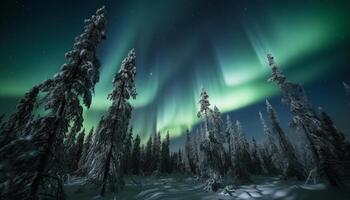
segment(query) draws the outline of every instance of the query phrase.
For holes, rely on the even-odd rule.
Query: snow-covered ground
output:
[[[150,178],[138,178],[134,177],[132,181],[131,177],[126,178],[126,185],[123,191],[116,196],[115,199],[122,200],[198,200],[225,200],[234,199],[241,200],[248,199],[271,200],[277,200],[281,199],[290,200],[350,200],[350,191],[340,191],[327,188],[323,184],[311,185],[304,185],[300,182],[284,181],[277,178],[258,178],[255,180],[255,184],[241,185],[237,187],[233,187],[228,190],[221,189],[219,192],[203,192],[203,183],[202,183],[192,178],[188,178],[171,176],[172,177]],[[82,189],[82,179],[74,178],[70,184],[64,185],[68,200],[76,200],[99,199],[98,193],[99,191],[89,185]],[[112,194],[108,193],[104,199],[114,199]]]

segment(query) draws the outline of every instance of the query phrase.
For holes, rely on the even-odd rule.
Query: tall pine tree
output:
[[[277,137],[278,139],[280,148],[282,151],[286,160],[286,164],[284,172],[285,177],[294,177],[298,179],[298,180],[302,180],[306,178],[305,175],[303,168],[300,162],[297,158],[296,152],[293,146],[289,140],[286,136],[281,126],[276,112],[271,105],[268,100],[266,100],[267,112],[269,113],[273,131]]]
[[[131,97],[135,99],[136,98],[135,77],[136,73],[135,60],[135,51],[131,50],[123,61],[119,70],[116,74],[113,80],[114,88],[107,98],[113,102],[109,109],[106,117],[103,121],[100,128],[96,134],[95,140],[97,144],[92,152],[95,152],[91,155],[93,158],[88,176],[89,180],[101,187],[100,195],[104,196],[108,184],[111,191],[116,192],[120,191],[124,185],[122,162],[125,151],[124,146],[125,148],[124,142],[127,135],[129,123],[132,107],[128,101]]]
[[[72,50],[65,54],[67,60],[66,64],[62,65],[60,72],[56,74],[53,78],[46,81],[40,85],[40,91],[45,96],[39,101],[38,106],[43,107],[46,111],[44,116],[34,119],[30,123],[25,135],[26,139],[20,138],[16,138],[10,143],[1,148],[0,155],[11,149],[11,145],[23,145],[16,152],[8,153],[8,158],[3,157],[2,161],[8,160],[12,167],[11,171],[14,175],[9,178],[11,180],[5,180],[11,185],[6,189],[1,191],[3,197],[11,199],[38,199],[39,190],[44,191],[49,185],[54,186],[59,186],[55,190],[57,195],[56,199],[63,198],[63,194],[59,177],[55,176],[59,173],[60,164],[62,157],[63,140],[66,132],[70,129],[75,129],[76,132],[81,129],[83,118],[82,114],[83,110],[82,104],[89,109],[91,102],[91,97],[94,91],[94,87],[99,79],[99,71],[100,65],[96,55],[96,50],[98,46],[105,38],[105,7],[97,10],[95,15],[85,21],[84,33],[80,35],[76,38]],[[33,89],[36,90],[30,99],[34,100],[38,93],[38,89]],[[23,110],[29,115],[32,105]],[[19,167],[24,163],[32,163],[25,168]],[[27,155],[26,159],[22,160],[25,153]]]
[[[288,104],[293,115],[291,126],[303,131],[310,145],[310,147],[314,160],[316,161],[319,174],[324,174],[331,186],[341,187],[345,186],[343,178],[343,175],[346,170],[335,151],[335,144],[328,141],[328,132],[325,130],[324,125],[315,112],[308,100],[303,87],[299,84],[297,84],[287,81],[284,75],[277,66],[272,55],[268,53],[267,58],[272,71],[272,76],[269,81],[273,82],[279,86],[284,94],[283,102]]]

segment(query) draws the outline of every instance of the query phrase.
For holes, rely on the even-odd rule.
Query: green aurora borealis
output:
[[[216,105],[224,114],[240,110],[279,94],[278,88],[266,81],[270,73],[265,57],[265,53],[272,52],[289,79],[308,85],[324,77],[344,72],[349,66],[344,65],[349,57],[348,48],[350,41],[349,3],[329,1],[182,1],[97,1],[90,3],[83,1],[66,2],[62,1],[43,2],[33,1],[15,1],[1,6],[0,67],[0,112],[5,113],[13,112],[16,101],[35,84],[53,75],[64,62],[64,53],[70,49],[75,36],[81,33],[84,18],[90,16],[99,5],[106,5],[108,13],[107,40],[99,49],[100,60],[102,64],[100,82],[95,86],[96,93],[90,110],[85,110],[85,128],[95,126],[102,113],[107,110],[109,103],[106,98],[112,87],[111,80],[130,48],[135,48],[137,55],[137,85],[138,95],[136,100],[132,102],[135,108],[133,112],[133,125],[135,132],[141,134],[143,139],[158,130],[163,132],[169,130],[172,138],[180,136],[187,129],[196,126],[200,120],[196,118],[200,88],[205,87],[210,97],[211,104]]]

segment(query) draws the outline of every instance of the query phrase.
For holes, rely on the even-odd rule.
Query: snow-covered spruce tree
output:
[[[201,90],[199,105],[200,103],[200,109],[198,113],[197,112],[197,117],[200,118],[204,118],[205,122],[205,130],[204,130],[207,137],[209,137],[209,130],[208,132],[209,126],[209,115],[211,111],[210,107],[209,96],[205,90],[206,89],[202,88],[202,92]]]
[[[250,166],[249,166],[251,163],[251,159],[249,153],[249,147],[247,147],[245,138],[241,124],[237,119],[235,129],[236,135],[237,133],[236,139],[231,138],[234,142],[235,156],[234,156],[232,161],[233,169],[233,174],[237,179],[245,181],[245,180],[249,180],[249,174],[248,170]]]
[[[35,119],[35,122],[31,122],[30,132],[25,133],[26,137],[34,147],[32,151],[30,164],[24,170],[18,171],[6,184],[12,185],[2,190],[2,196],[9,197],[13,199],[38,199],[39,190],[43,193],[49,182],[53,185],[60,185],[60,179],[56,176],[58,163],[62,156],[57,154],[62,153],[64,135],[68,130],[71,124],[79,130],[83,121],[81,100],[86,107],[89,107],[91,103],[91,98],[95,85],[99,78],[99,70],[100,66],[96,54],[97,47],[105,37],[105,26],[106,22],[105,15],[105,8],[97,9],[96,15],[85,21],[84,33],[77,37],[72,50],[66,53],[67,63],[62,66],[60,72],[56,74],[53,78],[46,81],[40,85],[40,92],[44,92],[44,97],[39,101],[38,105],[43,106],[46,111],[43,117]],[[26,152],[16,151],[11,157],[12,165],[21,165],[29,159],[23,160],[23,156]],[[63,193],[60,188],[56,188],[59,192],[57,198],[63,198]],[[12,144],[17,144],[14,140]],[[16,166],[11,169],[16,170]],[[26,108],[26,113],[29,113]]]
[[[259,112],[260,120],[262,125],[265,138],[263,144],[262,148],[259,149],[260,154],[263,162],[263,166],[265,171],[265,173],[272,175],[276,175],[279,173],[279,169],[281,169],[281,163],[280,158],[281,158],[278,147],[277,147],[274,136],[273,136],[271,131],[269,127],[266,125],[265,121],[261,112]]]
[[[210,107],[209,96],[203,87],[201,91],[199,105],[200,103],[200,109],[196,116],[199,118],[204,118],[204,127],[202,130],[202,140],[200,145],[200,149],[202,153],[202,160],[200,168],[200,173],[202,177],[208,177],[210,174],[210,170],[211,170],[208,162],[210,158],[207,157],[210,155],[209,129],[209,115],[211,111]]]
[[[213,129],[211,130],[209,135],[209,139],[211,143],[210,147],[211,147],[212,166],[215,166],[217,171],[219,172],[222,177],[225,173],[224,168],[225,170],[225,159],[226,157],[224,148],[223,144],[225,141],[223,133],[224,131],[224,126],[220,111],[219,110],[215,105],[213,110],[211,110],[210,120],[212,124]]]
[[[180,147],[178,151],[178,156],[177,165],[176,165],[179,173],[180,172],[184,172],[185,170],[185,166],[184,157],[183,153],[184,154],[181,148]]]
[[[161,139],[160,132],[154,134],[152,145],[153,145],[152,148],[152,172],[155,172],[153,173],[158,174],[160,166],[160,162],[161,150]]]
[[[163,173],[170,173],[170,165],[169,167],[170,159],[170,151],[169,147],[170,143],[170,139],[169,132],[167,132],[165,140],[163,140],[162,145],[161,151],[160,166],[160,171]]]
[[[210,117],[212,124],[213,129],[211,133],[213,134],[209,135],[210,139],[211,140],[216,142],[214,143],[221,143],[221,144],[225,142],[225,139],[223,134],[224,130],[224,125],[223,121],[221,117],[221,114],[217,106],[216,107],[215,105],[213,110],[211,110],[211,117]]]
[[[199,143],[200,139],[200,134],[198,128],[196,134],[191,137],[191,144],[193,152],[193,157],[195,168],[195,174],[197,174],[198,176],[199,172],[200,152],[200,141]]]
[[[131,97],[135,99],[137,95],[135,85],[135,77],[136,73],[135,60],[136,56],[133,48],[128,54],[128,56],[123,60],[119,71],[115,76],[113,80],[114,88],[107,98],[112,101],[112,105],[109,107],[107,115],[102,124],[100,129],[96,133],[95,139],[97,143],[94,147],[97,149],[93,150],[93,157],[88,175],[89,181],[101,187],[100,195],[104,196],[107,186],[109,186],[110,190],[114,192],[120,191],[124,185],[122,163],[125,150],[124,147],[125,147],[124,143],[127,136],[129,121],[131,117],[131,113],[132,107],[128,101]]]
[[[185,164],[186,170],[194,174],[196,173],[196,169],[195,162],[193,145],[192,140],[193,140],[190,135],[190,132],[187,128],[186,133],[185,150]]]
[[[76,140],[75,148],[74,152],[73,161],[72,159],[73,165],[73,169],[72,167],[73,172],[77,172],[75,171],[78,170],[79,164],[79,162],[82,156],[84,146],[84,142],[85,130],[84,128],[79,134]]]
[[[301,85],[287,81],[284,75],[277,66],[272,55],[268,54],[267,56],[269,64],[272,69],[272,77],[268,80],[277,84],[281,89],[284,94],[283,101],[288,104],[293,115],[291,126],[298,129],[303,130],[310,145],[310,147],[314,160],[316,161],[318,170],[320,174],[325,175],[330,185],[337,187],[344,187],[344,182],[342,179],[346,169],[344,169],[343,162],[339,160],[336,152],[335,144],[328,141],[329,133],[324,129],[324,125],[321,121],[308,101],[307,97]]]
[[[228,142],[228,151],[230,155],[232,153],[230,152],[234,150],[232,148],[233,146],[232,144],[234,141],[233,142],[234,138],[234,127],[229,115],[227,115],[226,118],[226,131],[225,129],[227,144]],[[231,138],[232,138],[232,142],[231,143]],[[232,134],[232,137],[231,136]]]
[[[258,150],[259,150],[256,142],[254,137],[252,138],[251,153],[251,162],[253,170],[252,169],[253,174],[260,175],[262,172],[262,165],[260,157]]]
[[[133,142],[133,146],[131,154],[130,166],[131,172],[132,174],[136,174],[136,175],[140,173],[141,167],[141,149],[140,145],[141,141],[139,134],[138,136],[137,134]]]
[[[22,135],[24,130],[24,128],[33,117],[33,110],[34,110],[37,103],[37,97],[40,91],[40,85],[37,85],[32,88],[29,92],[27,92],[17,105],[17,111],[10,116],[7,122],[3,124],[1,129],[0,130],[0,146],[4,146],[17,137]]]
[[[277,114],[268,100],[266,100],[267,112],[269,113],[271,122],[272,124],[272,129],[274,133],[277,137],[279,142],[280,149],[281,149],[285,158],[286,165],[284,167],[284,172],[283,172],[285,177],[294,177],[298,179],[299,180],[304,180],[305,178],[305,174],[302,166],[299,160],[297,159],[296,152],[293,146],[289,140],[286,136],[280,124]]]
[[[86,172],[86,167],[83,166],[87,163],[86,162],[87,158],[90,148],[91,147],[93,142],[92,139],[94,131],[94,128],[92,127],[89,132],[89,133],[86,138],[84,142],[83,147],[82,155],[79,161],[78,167],[78,171],[77,173],[82,176],[85,175],[86,175],[87,171]]]
[[[150,136],[146,144],[145,153],[145,158],[143,167],[144,167],[143,171],[148,174],[150,174],[152,171],[153,165],[152,167],[153,162],[152,160],[153,158],[152,153],[153,141],[152,136]]]

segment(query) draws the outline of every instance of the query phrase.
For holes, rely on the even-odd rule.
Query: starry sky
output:
[[[108,14],[107,39],[100,47],[98,53],[102,65],[100,81],[96,86],[96,91],[90,110],[84,110],[84,126],[88,128],[95,126],[110,104],[106,98],[112,87],[111,81],[121,62],[131,48],[135,48],[137,55],[137,75],[136,82],[138,93],[137,99],[131,102],[134,107],[132,123],[135,131],[144,140],[156,131],[169,131],[175,146],[183,142],[183,134],[187,128],[195,130],[201,122],[196,116],[200,91],[202,87],[206,88],[212,105],[217,105],[224,115],[229,114],[233,120],[240,120],[248,137],[263,138],[259,120],[258,111],[262,111],[266,115],[264,102],[267,97],[279,113],[283,126],[290,131],[286,125],[290,119],[288,108],[280,102],[281,94],[276,86],[267,82],[270,72],[264,55],[270,52],[274,54],[279,65],[290,80],[304,84],[310,100],[315,107],[322,106],[333,118],[338,128],[350,137],[350,125],[348,121],[350,114],[350,97],[345,95],[342,85],[343,81],[350,83],[350,67],[348,63],[350,39],[349,16],[350,3],[346,1],[306,1],[282,1],[258,0],[254,1],[192,0],[108,1],[104,0],[88,1],[65,1],[13,0],[3,2],[0,11],[0,113],[9,114],[15,110],[15,106],[19,98],[34,85],[54,75],[65,61],[64,53],[70,50],[76,36],[82,32],[84,18],[90,17],[99,6],[106,5]]]

